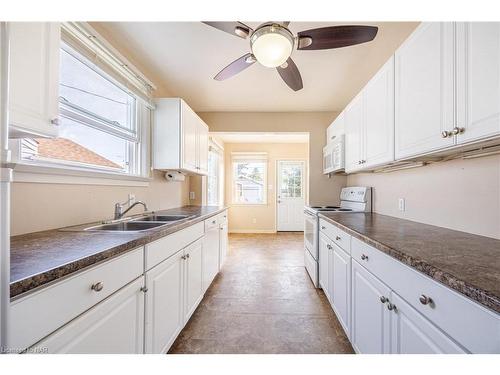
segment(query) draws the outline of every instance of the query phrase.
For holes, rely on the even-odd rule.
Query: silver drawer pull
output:
[[[387,306],[388,310],[393,311],[391,310],[396,310],[396,306],[393,304],[389,302],[388,302]]]
[[[384,296],[383,296],[380,297],[380,302],[384,304],[390,300],[386,297]]]
[[[188,254],[190,253],[186,254],[186,258],[190,258],[190,254]]]
[[[185,260],[188,258],[186,257],[188,256],[184,255],[180,257],[182,258],[181,259]]]
[[[368,256],[364,254],[362,254],[361,257],[362,260],[368,260]]]
[[[92,284],[91,289],[92,290],[96,291],[94,292],[99,292],[103,289],[104,285],[103,282],[99,282]]]
[[[433,302],[432,298],[429,297],[423,294],[419,297],[419,299],[420,303],[424,305],[432,304]]]
[[[147,293],[148,292],[148,288],[145,286],[144,286],[140,288],[140,291],[144,292],[142,293]]]
[[[340,236],[336,236],[336,240],[338,241],[342,239],[341,238]]]
[[[213,219],[212,224],[215,224],[217,222],[214,220]]]

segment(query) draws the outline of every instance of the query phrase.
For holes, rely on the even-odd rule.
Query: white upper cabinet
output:
[[[363,91],[364,99],[364,121],[363,125],[364,143],[362,162],[363,168],[373,167],[394,161],[394,59],[392,56],[386,63],[365,87]]]
[[[181,98],[162,98],[156,100],[155,121],[153,134],[153,168],[161,170],[179,170],[188,173],[207,175],[208,169],[208,127],[190,107]]]
[[[10,130],[9,135],[12,139],[28,136],[53,137],[57,136],[59,91],[60,23],[28,22],[14,22],[9,24],[10,54],[9,108]]]
[[[395,53],[395,159],[401,159],[422,154],[454,145],[454,137],[442,132],[450,132],[454,126],[454,23],[422,23]]]
[[[349,173],[357,171],[362,168],[363,146],[363,96],[360,92],[350,103],[344,112],[345,134],[345,171]]]
[[[457,69],[457,118],[456,125],[458,133],[457,138],[458,144],[493,136],[500,134],[500,22],[476,22],[472,23],[456,23],[457,47],[457,59],[456,63]]]
[[[333,122],[328,127],[326,132],[327,134],[327,138],[326,143],[328,144],[333,141],[339,136],[345,133],[344,118],[344,112],[341,112]]]

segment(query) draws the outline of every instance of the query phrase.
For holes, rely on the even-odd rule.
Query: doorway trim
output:
[[[300,158],[280,158],[275,160],[275,177],[274,175],[275,186],[274,190],[275,194],[274,200],[275,208],[275,216],[274,225],[275,233],[278,233],[278,195],[279,191],[278,187],[279,183],[279,163],[283,161],[290,161],[301,162],[303,166],[303,186],[304,204],[307,204],[308,200],[309,183],[308,174],[308,160]]]

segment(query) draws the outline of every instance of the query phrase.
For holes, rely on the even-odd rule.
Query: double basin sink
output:
[[[123,232],[137,232],[144,231],[160,227],[174,224],[192,218],[194,215],[160,215],[153,214],[144,216],[131,219],[126,219],[123,221],[119,221],[101,224],[83,228],[84,231],[100,231]]]

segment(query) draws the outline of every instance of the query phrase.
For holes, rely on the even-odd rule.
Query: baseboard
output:
[[[232,229],[234,230],[229,230],[229,233],[238,234],[275,234],[277,233],[276,230],[244,230]]]

